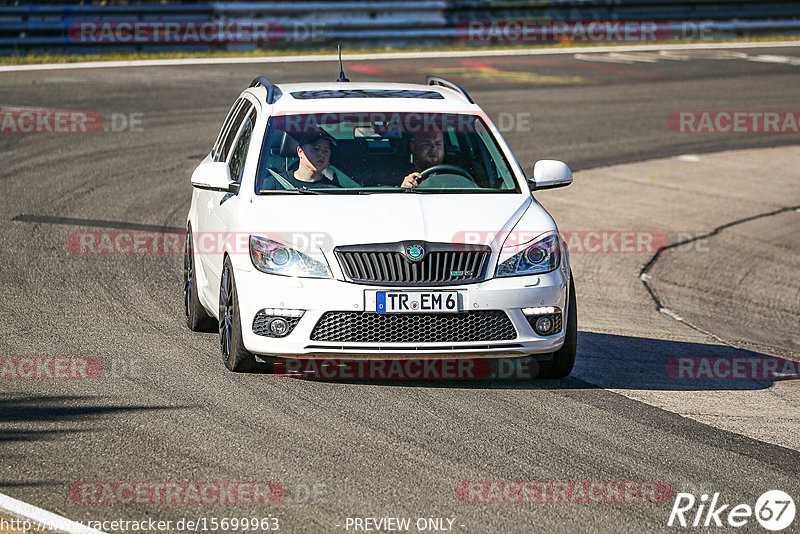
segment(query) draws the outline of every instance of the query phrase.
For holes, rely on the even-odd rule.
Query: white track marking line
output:
[[[667,315],[680,322],[684,322],[684,320],[681,316],[670,310],[666,308],[662,307],[657,310]]]
[[[4,104],[0,103],[0,111],[29,111],[48,112],[52,112],[61,111],[53,108],[38,107],[32,106],[22,106],[10,104]]]
[[[342,57],[346,61],[366,61],[379,60],[477,57],[537,55],[558,55],[579,53],[652,51],[706,49],[734,49],[796,47],[800,46],[800,41],[779,41],[781,42],[743,43],[702,43],[680,44],[611,46],[526,49],[426,52],[396,52],[390,53],[348,54]],[[338,61],[338,56],[333,54],[320,55],[277,56],[267,57],[232,57],[110,61],[100,61],[58,64],[14,65],[0,66],[0,72],[38,71],[130,67],[237,64],[257,64],[307,62],[327,62]]]
[[[578,60],[596,62],[631,64],[636,62],[655,63],[662,60],[677,61],[704,60],[721,60],[744,59],[761,56],[749,56],[747,53],[716,49],[708,50],[695,50],[689,49],[673,50],[661,50],[655,53],[637,51],[626,53],[613,52],[603,53],[575,54],[574,58]],[[763,56],[764,57],[777,57],[788,58],[787,56]]]
[[[64,532],[68,534],[105,534],[100,531],[45,510],[0,493],[0,509],[7,511],[30,520],[36,530],[55,530]]]
[[[769,63],[773,63],[786,64],[796,66],[800,66],[800,58],[796,57],[785,56],[771,55],[758,55],[756,56],[751,56],[747,58],[748,61]]]

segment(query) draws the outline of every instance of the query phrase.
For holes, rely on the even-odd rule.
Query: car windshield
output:
[[[490,131],[480,117],[466,114],[394,113],[314,114],[276,116],[270,120],[260,158],[255,188],[257,194],[297,193],[356,194],[381,193],[519,193],[520,189],[508,162]],[[411,182],[403,180],[416,171]]]

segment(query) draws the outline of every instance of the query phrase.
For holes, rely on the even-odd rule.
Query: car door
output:
[[[208,279],[208,265],[207,250],[211,249],[213,245],[209,239],[211,237],[208,231],[208,219],[213,201],[213,191],[201,189],[195,189],[195,211],[196,220],[193,228],[195,243],[195,253],[201,270],[205,279]],[[220,149],[229,132],[231,125],[240,109],[244,103],[244,99],[240,97],[233,104],[211,149],[210,156],[214,162],[219,160]]]
[[[218,282],[221,275],[226,240],[235,248],[237,253],[247,253],[247,243],[238,236],[230,234],[231,224],[240,208],[241,198],[245,196],[227,192],[213,192],[209,204],[209,214],[206,221],[206,229],[215,237],[214,246],[207,255],[208,260],[209,280]],[[246,158],[257,116],[257,112],[252,102],[246,99],[244,104],[239,110],[230,128],[229,134],[222,143],[219,150],[219,161],[225,161],[229,167],[232,181],[241,183]]]
[[[198,198],[197,207],[198,228],[195,236],[196,248],[203,273],[211,288],[210,293],[216,294],[216,277],[213,265],[218,238],[213,233],[214,222],[211,217],[214,207],[225,193],[206,190],[201,190]],[[242,109],[253,105],[241,96],[233,105],[213,146],[210,154],[213,161],[224,162],[243,119]]]

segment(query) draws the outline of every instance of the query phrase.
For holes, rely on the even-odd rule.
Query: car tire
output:
[[[238,297],[232,264],[230,258],[226,256],[220,281],[219,322],[220,344],[223,362],[230,371],[242,372],[253,371],[256,367],[255,356],[246,349],[243,344],[240,312],[238,304]]]
[[[549,378],[553,379],[564,378],[570,374],[574,366],[577,349],[577,311],[576,298],[572,273],[570,272],[568,305],[567,314],[565,342],[562,347],[554,353],[551,360],[540,362],[539,378]]]
[[[191,331],[206,332],[213,332],[215,322],[202,304],[199,299],[196,274],[195,269],[195,258],[193,252],[193,240],[190,228],[186,235],[184,251],[184,308],[186,325]]]

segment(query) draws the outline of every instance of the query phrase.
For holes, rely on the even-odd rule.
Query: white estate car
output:
[[[302,83],[277,86],[260,76],[235,101],[211,151],[192,174],[193,193],[187,224],[184,266],[185,314],[189,329],[219,328],[223,361],[229,370],[251,370],[280,358],[483,358],[536,357],[542,377],[564,377],[573,369],[577,336],[576,303],[568,252],[555,223],[530,191],[570,185],[573,175],[562,161],[539,160],[528,180],[495,125],[463,89],[444,79],[428,76],[425,85],[382,83]]]

